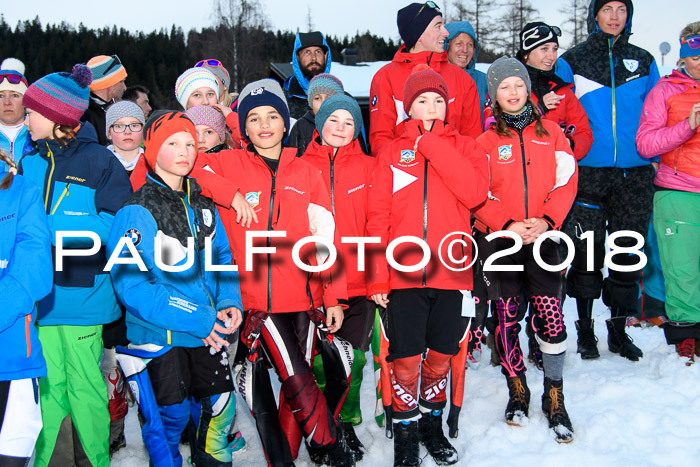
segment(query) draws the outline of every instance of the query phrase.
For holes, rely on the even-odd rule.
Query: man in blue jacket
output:
[[[322,73],[331,73],[331,52],[324,35],[318,31],[306,33],[297,33],[295,41],[292,62],[294,74],[287,79],[284,84],[285,97],[288,103],[291,118],[300,119],[308,111],[308,88],[310,80],[315,76]]]
[[[615,264],[630,267],[631,271],[610,270],[607,278],[603,279],[602,269],[604,264],[606,230],[610,234],[622,231],[634,232],[645,238],[652,207],[654,170],[649,160],[640,156],[636,148],[635,140],[644,100],[659,78],[657,66],[650,53],[629,43],[633,10],[632,1],[591,0],[588,21],[589,38],[563,55],[562,59],[570,66],[573,76],[563,76],[564,80],[575,83],[575,93],[587,113],[595,140],[589,152],[579,163],[579,181],[577,197],[563,229],[575,242],[575,257],[567,278],[567,295],[576,298],[579,318],[576,324],[579,336],[578,351],[583,359],[599,358],[591,317],[593,302],[602,294],[604,303],[610,308],[611,318],[607,320],[609,350],[633,361],[644,355],[625,332],[626,315],[634,314],[639,294],[638,283],[641,271],[639,253],[642,246],[636,239],[625,233],[614,242],[624,252],[611,258]],[[592,241],[582,237],[587,231],[594,231]],[[586,268],[589,254],[593,262],[593,271]]]

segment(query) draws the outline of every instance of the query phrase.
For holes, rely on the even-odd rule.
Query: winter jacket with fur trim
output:
[[[653,157],[661,154],[660,165],[655,181],[656,185],[663,188],[700,193],[700,131],[691,129],[688,119],[692,106],[700,101],[700,86],[696,80],[680,72],[674,70],[671,75],[663,77],[647,96],[644,106],[636,141],[639,152],[645,157]]]
[[[473,260],[470,239],[463,239],[464,234],[470,234],[470,211],[486,200],[488,185],[488,167],[487,156],[473,138],[464,136],[442,121],[435,121],[432,131],[424,131],[422,120],[409,120],[399,125],[400,136],[382,150],[376,164],[369,196],[369,208],[367,222],[367,235],[381,238],[380,246],[371,248],[367,270],[368,294],[388,293],[392,290],[411,288],[434,288],[448,290],[460,290],[471,289],[473,284],[471,271],[451,271],[440,262],[438,252],[452,268],[465,268]],[[416,272],[402,272],[389,267],[385,254],[388,245],[395,239],[404,236],[418,237],[430,246],[431,258],[426,267]],[[423,257],[423,250],[413,242],[395,248],[394,256],[403,265],[416,265]],[[464,245],[457,243],[451,247],[452,256],[460,263],[452,263],[448,258],[447,246],[454,240],[464,240]],[[442,245],[443,239],[454,232]]]
[[[543,218],[549,225],[550,229],[559,229],[572,205],[577,191],[578,171],[576,162],[568,142],[558,125],[551,121],[542,119],[542,124],[550,135],[537,136],[534,121],[520,133],[510,128],[511,137],[499,135],[493,126],[476,140],[490,156],[489,162],[490,178],[488,200],[474,212],[476,219],[476,227],[483,232],[487,233],[504,230],[513,222],[533,218]]]
[[[245,310],[261,310],[273,312],[299,312],[322,306],[347,305],[346,285],[342,277],[335,277],[332,269],[321,273],[307,273],[295,265],[292,258],[292,250],[295,243],[305,237],[320,236],[332,244],[335,234],[335,224],[328,192],[317,169],[296,156],[296,148],[283,148],[276,173],[272,171],[250,143],[246,149],[227,150],[214,154],[199,154],[195,168],[191,174],[203,188],[203,195],[210,196],[220,206],[219,211],[228,234],[234,262],[239,268],[242,301]],[[234,196],[239,190],[255,209],[260,223],[244,228],[236,222],[236,213],[230,206]],[[246,235],[247,231],[286,231],[286,238],[257,238],[251,243],[255,247],[276,247],[275,254],[252,254],[252,264],[247,264]],[[321,249],[317,250],[312,242],[301,249],[301,259],[308,264],[317,265],[325,261],[327,254]]]
[[[370,90],[370,125],[369,140],[373,156],[379,155],[385,147],[401,135],[396,126],[408,117],[403,110],[403,93],[406,80],[416,65],[426,64],[444,78],[448,87],[449,96],[447,113],[445,121],[463,135],[475,138],[482,134],[479,98],[476,86],[470,75],[458,67],[447,62],[447,53],[422,52],[410,53],[403,44],[393,58],[392,62],[382,67],[373,77]]]

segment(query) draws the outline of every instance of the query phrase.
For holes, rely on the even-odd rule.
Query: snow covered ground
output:
[[[485,348],[480,367],[467,373],[464,403],[460,419],[460,436],[453,441],[460,454],[460,465],[483,466],[581,466],[590,467],[619,465],[650,466],[700,466],[700,363],[688,368],[680,361],[672,347],[667,345],[659,328],[633,328],[628,331],[645,355],[635,364],[607,351],[605,320],[610,315],[599,300],[596,304],[594,315],[601,359],[583,362],[576,353],[575,306],[573,299],[565,302],[565,318],[569,336],[564,381],[566,404],[577,435],[571,444],[559,445],[551,438],[541,409],[542,373],[528,363],[527,377],[532,394],[529,426],[511,427],[502,422],[507,396],[507,387],[499,369],[489,366],[489,350]],[[355,430],[368,451],[359,466],[387,466],[393,463],[393,445],[374,421],[374,376],[369,363],[365,369],[365,384],[362,391],[362,407],[366,421]],[[141,441],[136,412],[132,409],[127,418],[127,446],[114,456],[112,465],[116,467],[148,466],[148,457]],[[248,450],[235,454],[234,465],[264,466],[265,462],[250,413],[239,398],[238,423],[248,443]],[[302,447],[296,466],[313,466]],[[423,466],[435,466],[429,456],[423,459]],[[189,450],[185,445],[180,449],[186,459]],[[526,346],[524,330],[520,341]]]

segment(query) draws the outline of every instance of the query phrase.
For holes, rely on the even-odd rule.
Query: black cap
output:
[[[324,37],[322,33],[318,31],[314,31],[307,33],[298,33],[300,42],[301,45],[297,51],[297,53],[305,48],[314,46],[322,48],[326,54],[328,51],[328,47],[325,43]]]

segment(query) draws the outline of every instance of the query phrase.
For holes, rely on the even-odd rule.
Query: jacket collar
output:
[[[402,45],[391,60],[394,62],[410,64],[415,66],[422,63],[427,64],[434,70],[439,72],[443,63],[447,63],[447,53],[443,51],[440,53],[427,51],[412,53],[406,48],[405,44]]]

